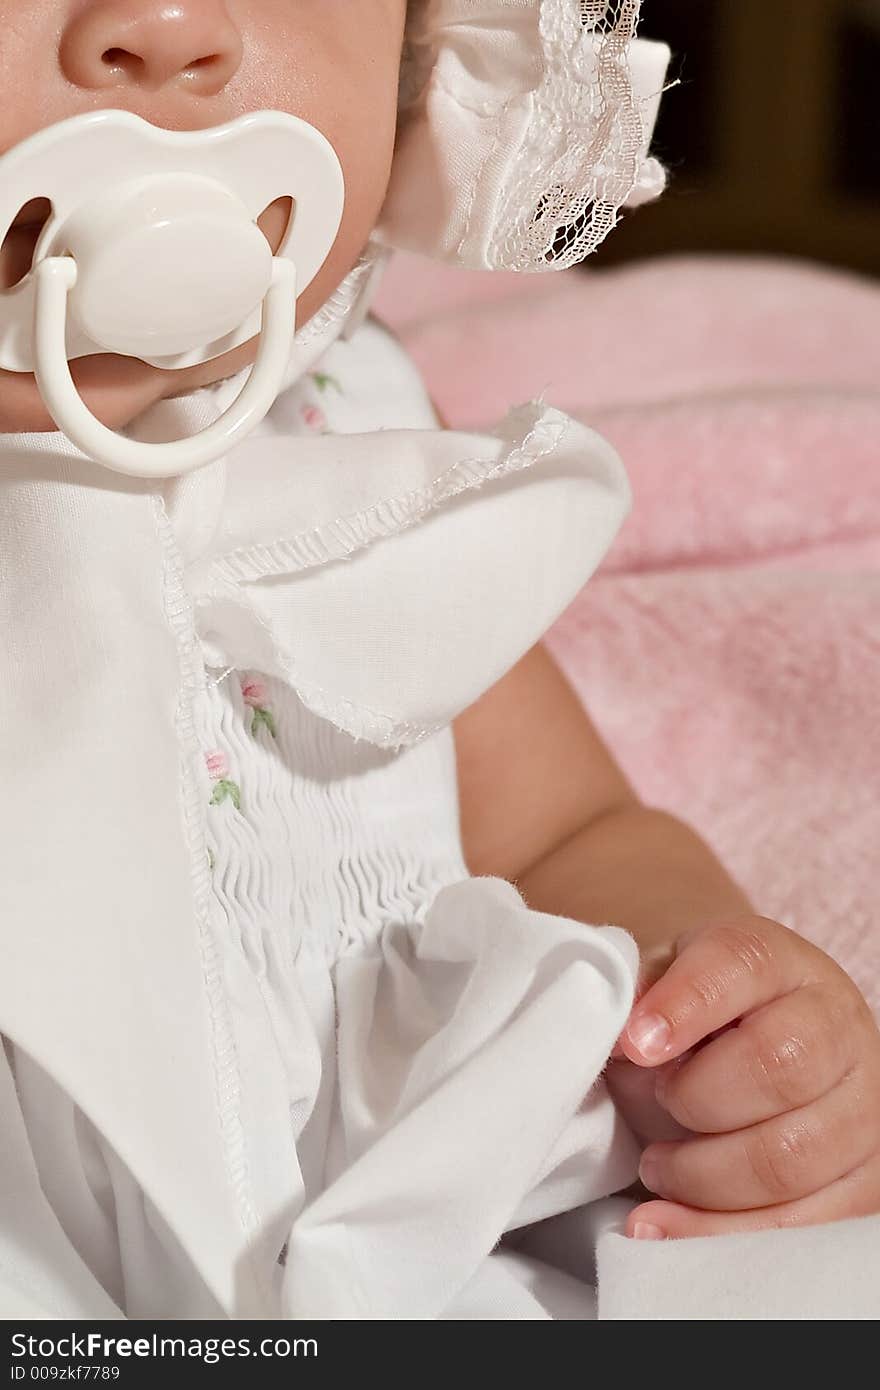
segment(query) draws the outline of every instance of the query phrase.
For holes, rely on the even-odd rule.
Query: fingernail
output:
[[[671,1028],[663,1016],[649,1014],[632,1020],[626,1030],[630,1041],[646,1060],[660,1059],[667,1050],[671,1036]]]
[[[637,1240],[666,1240],[666,1233],[660,1228],[654,1224],[643,1222],[638,1222],[634,1224],[633,1233],[633,1238]]]

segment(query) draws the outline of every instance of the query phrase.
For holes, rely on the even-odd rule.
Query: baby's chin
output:
[[[130,357],[106,354],[81,358],[71,363],[71,372],[80,395],[91,412],[110,429],[122,429],[159,400],[205,387],[234,375],[252,362],[255,354],[256,339],[233,351],[196,367],[175,371],[162,370]],[[51,432],[58,428],[44,405],[33,374],[0,370],[0,434]]]
[[[105,424],[112,428],[122,428],[164,394],[156,369],[133,359],[104,355],[84,359],[72,365],[72,373],[79,391],[90,410]],[[5,371],[0,371],[0,432],[10,434],[54,431],[58,428],[43,403],[33,374]]]

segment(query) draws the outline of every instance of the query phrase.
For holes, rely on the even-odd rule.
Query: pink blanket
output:
[[[784,262],[691,260],[659,261],[619,271],[521,279],[442,270],[405,259],[392,265],[378,310],[402,337],[422,369],[440,410],[453,426],[486,426],[513,404],[540,394],[603,432],[621,450],[634,485],[636,509],[602,571],[550,635],[552,647],[643,797],[695,823],[730,866],[762,912],[787,922],[837,956],[880,1010],[880,380],[880,288],[857,279]]]

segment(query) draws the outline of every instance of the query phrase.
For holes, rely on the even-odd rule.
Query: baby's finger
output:
[[[674,1121],[658,1102],[655,1095],[655,1079],[658,1073],[637,1067],[628,1061],[619,1061],[610,1063],[605,1073],[606,1081],[610,1095],[629,1126],[644,1144],[664,1140],[677,1140],[686,1137],[686,1131]]]
[[[676,956],[675,942],[671,942],[647,952],[642,953],[635,993],[634,1009],[645,995],[670,967]],[[619,1061],[625,1058],[625,1054],[619,1037],[611,1053],[611,1060]]]
[[[840,1082],[856,1058],[864,1030],[862,1024],[863,1004],[855,991],[844,992],[821,985],[808,985],[758,1010],[678,1067],[664,1069],[657,1079],[656,1098],[677,1122],[697,1133],[721,1133],[744,1129],[817,1100]]]
[[[806,1107],[731,1134],[703,1135],[682,1142],[653,1144],[642,1155],[639,1178],[650,1191],[666,1199],[707,1210],[743,1211],[794,1201],[821,1190],[871,1159],[880,1149],[880,1108],[870,1102],[860,1071],[854,1073],[846,1082]],[[860,1122],[853,1124],[853,1115],[860,1115]]]
[[[630,1213],[626,1224],[625,1233],[632,1238],[656,1240],[693,1238],[816,1225],[876,1214],[880,1209],[880,1160],[874,1160],[871,1164],[857,1170],[817,1193],[797,1201],[756,1210],[733,1212],[705,1211],[661,1200],[641,1204]]]
[[[638,1003],[620,1040],[624,1054],[638,1065],[654,1066],[672,1059],[731,1022],[774,999],[822,976],[823,954],[778,923],[755,917],[739,923],[709,928],[687,944],[668,971]]]

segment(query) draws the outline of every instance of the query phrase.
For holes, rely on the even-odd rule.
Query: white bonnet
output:
[[[377,234],[383,243],[471,267],[524,270],[560,269],[585,259],[614,225],[621,207],[654,197],[664,186],[663,169],[648,153],[670,54],[667,46],[634,39],[642,0],[410,0],[401,90],[400,129],[389,191]]]

